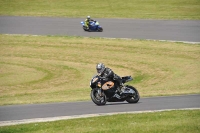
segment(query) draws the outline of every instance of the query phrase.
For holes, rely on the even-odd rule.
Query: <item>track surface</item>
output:
[[[125,38],[140,39],[166,40],[179,41],[196,42],[200,42],[200,21],[177,21],[171,20],[142,20],[124,19],[126,20],[118,19],[97,19],[104,28],[104,32],[100,33],[96,32],[84,32],[81,27],[80,22],[82,19],[57,18],[25,17],[14,17],[0,16],[0,34],[19,34],[42,35],[61,35],[97,37]],[[186,95],[184,96],[161,97],[143,98],[140,99],[139,103],[135,104],[129,104],[125,102],[119,103],[109,103],[105,106],[97,106],[90,101],[84,102],[54,103],[48,104],[17,105],[7,106],[0,106],[0,124],[6,121],[29,119],[42,118],[63,116],[67,116],[104,113],[119,112],[141,111],[156,110],[171,109],[194,108],[200,108],[200,95]]]
[[[84,20],[79,18],[62,18],[40,17],[20,17],[0,16],[0,34],[21,34],[44,35],[60,35],[81,36],[98,37],[121,38],[144,39],[160,40],[183,41],[196,42],[200,42],[200,20],[146,20],[124,19],[97,19],[100,23],[104,30],[102,33],[96,32],[83,32],[80,22]]]
[[[159,97],[145,98],[141,98],[139,102],[135,104],[130,104],[126,102],[107,103],[105,106],[96,106],[93,102],[89,101],[83,102],[75,102],[59,103],[41,104],[23,105],[1,106],[0,107],[0,126],[3,121],[21,120],[25,119],[42,118],[52,117],[67,116],[79,115],[94,114],[104,113],[119,112],[141,111],[171,109],[196,108],[200,108],[200,95],[196,95],[172,96],[170,97]]]

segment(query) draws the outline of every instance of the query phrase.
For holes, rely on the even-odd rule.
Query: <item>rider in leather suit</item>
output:
[[[123,85],[122,86],[122,81],[121,77],[116,74],[112,71],[113,70],[107,67],[104,67],[106,66],[102,63],[98,63],[96,66],[97,71],[98,75],[104,78],[112,79],[116,81],[117,81],[117,82],[119,86],[118,88],[117,88],[120,93],[121,93],[121,88]]]
[[[89,17],[91,16],[87,16],[86,20],[85,21],[85,25],[89,31],[89,22],[91,21],[95,21]]]

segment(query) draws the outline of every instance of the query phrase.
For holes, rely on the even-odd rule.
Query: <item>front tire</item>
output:
[[[99,106],[107,104],[106,103],[106,96],[104,95],[103,97],[99,95],[97,91],[94,89],[92,89],[91,92],[90,96],[91,96],[92,101],[97,105]]]
[[[85,31],[89,31],[88,30],[86,26],[83,26],[83,30]]]
[[[128,103],[137,103],[139,101],[140,97],[139,93],[136,88],[135,88],[131,86],[126,86],[131,89],[135,92],[134,94],[129,96],[126,100]]]

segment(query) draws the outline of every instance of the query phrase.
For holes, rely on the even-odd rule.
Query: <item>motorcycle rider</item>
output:
[[[91,16],[87,16],[86,20],[85,21],[85,25],[89,31],[89,22],[91,21],[95,21],[89,17]]]
[[[96,66],[96,68],[98,75],[106,79],[112,79],[116,81],[117,81],[117,82],[119,86],[117,89],[120,93],[122,92],[121,90],[122,86],[123,88],[122,81],[121,77],[116,74],[112,71],[113,70],[107,67],[104,67],[106,66],[102,63],[98,63]]]

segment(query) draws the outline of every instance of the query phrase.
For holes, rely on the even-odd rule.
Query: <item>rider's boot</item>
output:
[[[121,95],[122,93],[123,84],[121,78],[117,78],[116,81],[117,81],[119,86],[118,85],[117,90]]]
[[[121,95],[122,93],[122,91],[120,87],[118,87],[117,90]]]
[[[84,25],[86,26],[86,30],[89,30],[89,25]]]
[[[122,91],[124,87],[124,86],[120,81],[120,84],[118,88],[117,89],[120,94],[122,94]]]

